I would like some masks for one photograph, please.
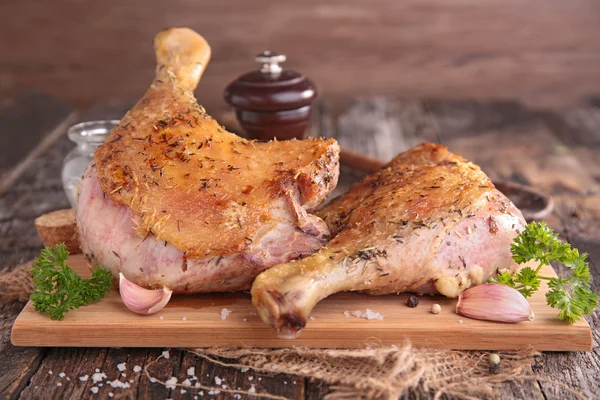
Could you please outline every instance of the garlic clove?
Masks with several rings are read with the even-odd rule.
[[[534,314],[529,304],[526,299],[518,290],[503,284],[483,284],[467,289],[459,296],[456,308],[457,313],[464,316],[476,319],[500,322],[511,322],[530,321],[534,319]]]
[[[136,313],[145,315],[149,315],[157,312],[164,308],[171,298],[172,291],[164,286],[162,289],[146,289],[133,283],[125,278],[123,274],[119,272],[119,291],[123,302],[127,308]]]

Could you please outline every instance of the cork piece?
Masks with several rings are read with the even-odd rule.
[[[63,242],[71,254],[81,253],[76,226],[75,209],[62,209],[45,214],[39,217],[35,221],[35,225],[39,235],[45,247],[52,247]]]

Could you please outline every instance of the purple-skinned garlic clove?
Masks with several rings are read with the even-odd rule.
[[[146,289],[126,279],[121,272],[119,275],[119,291],[123,302],[127,308],[137,314],[148,315],[156,313],[166,306],[170,299],[172,294],[171,290],[165,287],[161,289]]]
[[[465,290],[458,298],[456,309],[457,314],[476,319],[500,322],[511,322],[530,321],[534,319],[534,314],[529,304],[526,299],[518,290],[503,284],[483,284]]]

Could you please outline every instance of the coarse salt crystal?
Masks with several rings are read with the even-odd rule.
[[[194,385],[195,388],[199,388],[201,386],[199,382],[196,382]]]
[[[134,381],[135,380],[131,379],[130,378],[129,383],[134,383]]]
[[[254,388],[254,384],[253,386],[252,384],[250,389],[248,389],[248,393],[255,393],[256,391],[255,386]]]
[[[314,321],[316,319],[312,316],[310,316],[309,319]]]
[[[170,358],[170,354],[168,350],[162,352],[162,356],[166,359],[169,359]]]
[[[119,363],[121,364],[117,364],[117,367],[120,372],[121,370],[121,372],[126,370],[126,363]]]
[[[103,386],[103,383],[98,383],[98,386],[101,387]]]
[[[165,382],[165,387],[168,389],[175,389],[176,387],[177,379],[176,377],[172,377]]]
[[[189,367],[187,370],[187,375],[190,376],[194,376],[195,374],[195,367]]]
[[[164,316],[160,316],[159,318],[160,320],[164,320]]]
[[[107,378],[106,374],[99,372],[97,372],[92,375],[93,384],[101,381],[106,378]]]
[[[262,377],[260,377],[259,376],[258,381],[262,381]]]
[[[180,393],[183,394],[187,393],[187,391],[183,389],[181,389]]]
[[[182,383],[182,384],[187,386],[191,385],[191,381],[189,379],[185,379]]]
[[[367,308],[365,314],[362,315],[362,317],[367,319],[370,320],[376,319],[379,320],[383,320],[383,316],[379,313],[378,312],[374,312],[371,310]]]
[[[62,386],[62,384],[63,383],[59,382],[55,385],[58,387]]]
[[[113,392],[109,392],[108,395],[111,399],[114,395]]]
[[[183,319],[181,320],[186,321],[187,319],[187,317],[185,316],[181,318]]]
[[[243,373],[248,371],[250,369],[246,367],[242,367],[244,368],[241,368],[241,372]]]
[[[96,373],[100,372],[100,371],[97,367],[95,370]]]
[[[221,311],[220,318],[221,316],[221,320],[225,320],[231,313],[231,311],[226,308],[223,308]]]
[[[62,378],[63,378],[67,375],[63,372],[61,372],[60,374],[59,372],[59,377]]]
[[[215,377],[214,379],[216,384],[219,385],[223,384],[222,383],[222,379],[219,377]]]
[[[54,373],[50,370],[49,369],[48,374],[52,375]]]
[[[227,387],[226,383],[225,385],[224,383],[222,386],[223,389],[226,389]]]
[[[122,378],[123,377],[126,377],[126,374],[125,373],[121,373]]]
[[[243,318],[243,322],[247,322],[247,318]]]
[[[272,368],[274,370],[275,370],[279,369],[279,366],[277,365],[272,365],[271,369]]]
[[[458,320],[458,321],[461,325],[463,322],[463,320]]]
[[[65,380],[70,381],[70,378],[68,377],[65,378],[67,379]]]
[[[91,392],[96,394],[97,392],[98,394],[99,389],[97,387],[93,387],[89,390],[91,390]]]
[[[156,378],[151,377],[150,380],[151,383],[155,383],[157,381]]]
[[[138,365],[135,365],[133,369],[134,372],[136,373],[141,371],[142,369],[142,367]]]
[[[367,308],[365,312],[361,312],[360,310],[356,310],[351,312],[347,310],[343,313],[346,318],[353,316],[359,318],[363,318],[369,320],[382,320],[384,319],[382,315]]]
[[[250,381],[252,381],[254,379],[253,376],[249,376],[248,379]]]

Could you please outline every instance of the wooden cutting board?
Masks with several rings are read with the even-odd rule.
[[[410,308],[405,305],[408,295],[369,296],[357,293],[342,293],[326,299],[317,305],[308,324],[299,338],[292,340],[279,339],[270,328],[261,321],[251,303],[249,294],[231,293],[184,296],[174,296],[166,307],[157,314],[146,316],[135,315],[123,305],[116,287],[100,302],[67,313],[63,321],[54,321],[36,312],[30,301],[15,321],[12,332],[12,343],[16,346],[143,347],[184,347],[237,346],[346,348],[361,347],[371,344],[402,344],[407,338],[413,345],[452,349],[507,350],[532,347],[538,350],[571,351],[589,351],[592,347],[591,329],[585,320],[571,325],[558,320],[557,311],[547,306],[544,295],[548,287],[543,283],[541,288],[529,301],[535,313],[534,321],[514,324],[480,321],[460,316],[454,312],[456,300],[433,296],[422,296],[418,307]],[[83,276],[90,276],[83,255],[73,255],[67,262]],[[365,312],[367,308],[382,315],[384,320],[370,320],[344,315],[344,310]],[[430,308],[433,303],[441,304],[442,312],[437,315],[430,314]],[[544,267],[543,275],[556,276],[551,267]],[[226,319],[221,319],[221,313],[224,308],[232,312]]]

